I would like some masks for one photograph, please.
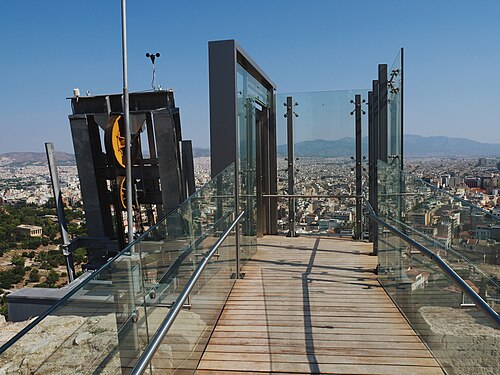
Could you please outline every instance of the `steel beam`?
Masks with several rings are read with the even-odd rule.
[[[181,143],[182,165],[183,183],[184,187],[185,185],[186,198],[190,196],[195,193],[195,185],[194,166],[193,157],[192,140],[182,140]]]
[[[179,143],[175,133],[173,119],[168,110],[162,110],[153,113],[155,136],[157,143],[157,150],[160,179],[162,184],[161,188],[163,205],[163,213],[166,214],[178,206],[182,202],[181,185],[181,171],[180,166]]]
[[[237,111],[236,92],[237,88],[236,77],[236,54],[234,40],[225,41],[209,42],[209,86],[210,108],[210,137],[211,159],[211,174],[213,178],[220,173],[228,166],[236,160],[237,154]]]
[[[114,238],[113,222],[110,207],[106,199],[109,195],[105,178],[97,173],[105,162],[105,156],[102,152],[98,125],[93,120],[92,116],[82,115],[73,115],[69,117],[75,155],[86,219],[87,227],[87,233],[89,237],[103,237]]]

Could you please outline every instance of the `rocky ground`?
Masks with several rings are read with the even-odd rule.
[[[49,316],[0,356],[0,375],[17,374],[87,374],[97,372],[103,374],[114,374],[121,373],[120,353],[118,347],[116,320],[114,313],[102,316],[85,317],[77,316]],[[167,338],[156,353],[153,366],[159,373],[166,374],[173,368],[181,365],[195,350],[200,339],[206,332],[207,324],[195,313],[183,310],[178,317]],[[6,322],[3,318],[0,322],[0,344],[4,343],[29,323],[28,321],[16,323]],[[146,347],[148,340],[154,332],[147,333],[144,316],[135,325],[140,352]],[[150,331],[158,327],[165,315],[167,309],[157,309],[147,318]]]
[[[419,312],[428,327],[418,330],[423,339],[430,347],[434,355],[450,375],[461,374],[488,375],[498,375],[500,352],[500,331],[494,328],[493,324],[478,310],[435,306],[427,306],[420,308]]]

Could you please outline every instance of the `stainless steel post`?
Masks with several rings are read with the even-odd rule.
[[[361,219],[362,211],[362,201],[361,197],[362,191],[362,149],[361,151],[362,143],[362,139],[361,118],[362,114],[361,103],[361,95],[357,94],[354,101],[355,107],[355,130],[356,152],[355,164],[356,186],[356,218],[355,239],[361,239],[362,235],[362,217]]]
[[[234,174],[235,178],[234,185],[235,193],[234,191],[235,198],[234,202],[235,208],[235,217],[238,217],[240,211],[239,204],[239,148],[237,147],[235,162],[235,169]],[[236,265],[235,278],[238,279],[240,278],[240,237],[241,231],[239,222],[237,222],[235,228],[235,249],[236,253],[235,255]],[[238,140],[238,131],[236,131],[237,136],[236,137]]]
[[[70,243],[64,211],[64,206],[60,189],[57,167],[54,154],[54,147],[52,143],[45,143],[46,152],[53,190],[58,221],[62,239],[62,249],[65,259],[68,277],[68,284],[74,280],[75,272],[72,256],[68,248]]]
[[[126,0],[122,0],[121,3],[122,29],[122,51],[123,73],[123,109],[124,115],[126,154],[126,183],[127,215],[128,241],[129,245],[133,240],[133,236],[134,228],[132,206],[133,201],[132,194],[132,171],[131,148],[131,138],[129,104],[128,79],[127,47],[126,15]],[[133,253],[133,249],[131,249],[131,253]]]
[[[288,155],[287,160],[288,182],[288,195],[294,195],[294,144],[293,127],[294,109],[293,98],[289,96],[286,103],[287,111],[286,115],[287,121],[287,141]],[[296,237],[295,224],[295,198],[289,198],[289,231],[287,235],[289,237]]]
[[[127,42],[126,15],[126,0],[121,0],[121,6],[122,28],[122,52],[123,74],[123,111],[125,130],[126,182],[127,215],[128,241],[129,246],[133,242],[134,236],[134,221],[132,208],[133,204],[132,183],[131,137],[129,101],[128,81]],[[120,357],[122,368],[122,374],[129,373],[132,359],[139,355],[138,351],[139,343],[137,328],[134,319],[131,319],[132,323],[128,325],[127,329],[123,331],[122,336],[119,341]],[[125,294],[128,298],[128,309],[127,313],[137,317],[137,312],[133,310],[133,302],[136,296],[134,288],[134,284],[139,278],[132,269],[133,256],[135,252],[133,246],[130,249],[131,258],[124,259],[125,263],[125,272],[127,272],[127,276],[126,290]]]

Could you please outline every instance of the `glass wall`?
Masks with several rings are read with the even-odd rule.
[[[272,102],[270,97],[271,93],[244,68],[238,64],[237,69],[237,125],[238,129],[237,140],[238,149],[237,154],[239,165],[239,202],[240,210],[244,210],[245,214],[241,221],[240,258],[242,266],[256,251],[257,241],[257,184],[261,182],[257,178],[257,159],[261,152],[259,135],[263,131],[258,127],[263,127],[267,120],[269,113],[269,108]]]
[[[348,90],[346,91],[333,91],[278,94],[276,98],[277,118],[278,186],[278,195],[292,194],[288,191],[287,148],[287,120],[284,116],[288,110],[284,104],[288,96],[293,97],[294,111],[299,116],[294,118],[294,172],[295,188],[293,193],[299,195],[331,196],[340,195],[355,195],[355,116],[350,114],[354,109],[353,102],[356,94],[360,94],[365,101],[367,97],[367,90]],[[352,237],[356,212],[355,208],[356,202],[354,198],[302,198],[296,199],[295,212],[297,234],[316,234]],[[278,200],[278,228],[281,233],[288,233],[288,198]],[[362,115],[362,154],[367,157],[367,115]],[[366,111],[367,107],[364,103],[361,108]],[[363,169],[367,167],[363,159]]]
[[[494,374],[498,369],[498,358],[500,346],[500,333],[482,312],[476,309],[462,294],[460,290],[433,261],[386,229],[380,229],[378,243],[379,279],[384,287],[409,320],[415,330],[428,345],[443,367],[452,374]],[[500,254],[500,220],[479,208],[402,171],[390,164],[378,161],[379,215],[383,220],[432,251],[435,255],[443,260],[496,311],[500,311],[499,299],[500,291],[500,268],[498,259]]]

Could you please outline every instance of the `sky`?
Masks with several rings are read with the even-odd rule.
[[[405,51],[405,133],[427,136],[436,135],[468,138],[483,142],[500,143],[500,116],[497,111],[500,82],[500,1],[428,0],[360,0],[356,1],[322,0],[207,1],[127,0],[129,91],[141,91],[151,88],[151,63],[145,56],[145,52],[160,52],[161,56],[156,62],[157,84],[175,90],[176,104],[180,107],[183,138],[193,140],[194,147],[209,147],[208,40],[236,39],[276,84],[278,93],[369,88],[377,73],[377,64],[384,63],[391,65],[401,46]],[[122,92],[121,19],[120,0],[35,0],[4,1],[0,3],[0,153],[19,151],[43,152],[45,142],[53,142],[57,151],[73,152],[68,116],[71,110],[68,98],[77,86],[83,95],[88,89],[93,95]]]

